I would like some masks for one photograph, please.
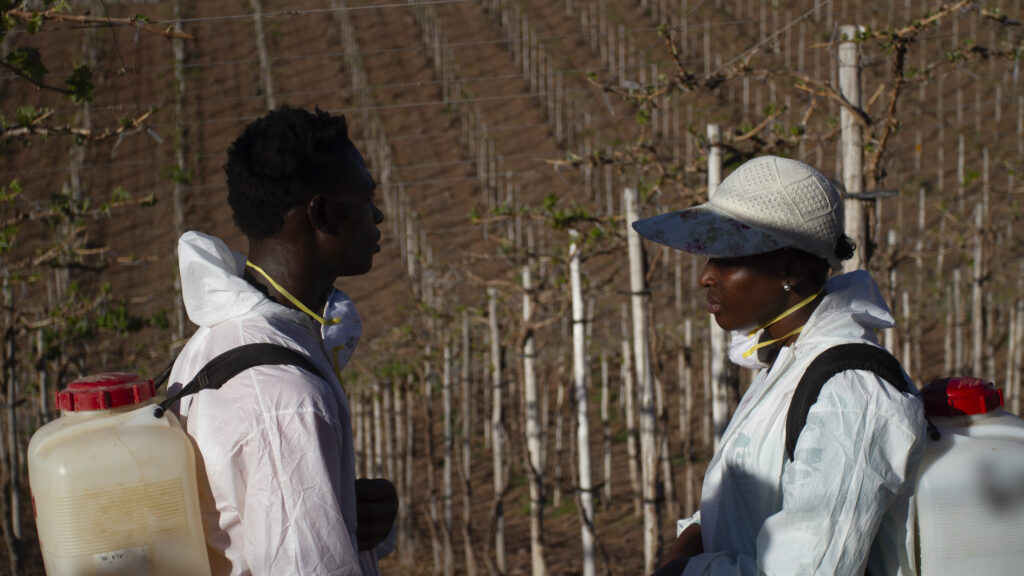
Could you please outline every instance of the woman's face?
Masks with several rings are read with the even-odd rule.
[[[699,278],[700,286],[707,288],[707,306],[709,313],[714,315],[717,323],[725,330],[739,330],[750,329],[772,319],[786,309],[790,294],[783,289],[785,268],[782,251],[775,251],[764,254],[732,258],[709,258]]]

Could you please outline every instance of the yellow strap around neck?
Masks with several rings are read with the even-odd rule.
[[[795,335],[800,333],[803,328],[803,324],[780,338],[778,338],[762,342],[745,351],[742,355],[745,359],[757,352],[759,349],[767,347]]]
[[[811,302],[820,295],[821,295],[825,288],[822,289],[801,301],[780,314],[771,320],[752,329],[748,334],[748,336],[752,336],[761,330],[767,328],[802,308]]]
[[[747,336],[753,336],[758,332],[769,327],[802,308],[807,305],[823,293],[824,287],[816,293],[811,295],[788,309],[769,321],[756,327],[749,332]],[[803,328],[803,324],[783,336],[767,341],[761,342],[744,352],[742,355],[746,359],[761,349],[787,339],[800,333]]]
[[[342,320],[339,318],[326,319],[312,311],[277,282],[273,279],[260,267],[247,260],[246,265],[262,275],[275,289],[300,310],[308,315],[319,323],[326,326],[339,324]]]

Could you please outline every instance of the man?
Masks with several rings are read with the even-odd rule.
[[[319,375],[293,366],[259,366],[245,371],[218,388],[182,398],[178,417],[197,448],[201,508],[213,575],[379,575],[373,549],[390,532],[398,502],[393,488],[387,481],[360,481],[357,499],[349,405],[338,375],[348,361],[361,333],[362,324],[350,298],[332,286],[337,278],[368,273],[379,244],[382,214],[374,203],[375,184],[348,135],[344,117],[283,107],[251,123],[230,147],[225,168],[234,222],[248,240],[248,258],[231,252],[221,240],[196,232],[185,233],[178,243],[182,293],[190,319],[200,326],[174,365],[170,382],[188,382],[212,357],[247,343],[274,343],[299,351],[313,361]]]

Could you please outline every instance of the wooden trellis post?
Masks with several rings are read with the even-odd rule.
[[[426,418],[426,445],[428,462],[427,471],[427,479],[429,496],[428,507],[428,514],[435,575],[443,571],[444,549],[439,534],[442,522],[440,512],[438,508],[438,495],[435,477],[436,458],[434,446],[433,380],[433,375],[430,360],[431,349],[428,345],[425,354],[427,359],[424,364],[423,373],[423,402]]]
[[[177,174],[173,181],[172,201],[174,214],[175,236],[179,237],[185,232],[184,213],[186,176],[188,172],[186,160],[186,150],[188,139],[185,106],[186,91],[185,68],[185,40],[176,38],[171,40],[174,61],[175,97],[174,112],[176,135],[174,145]],[[186,325],[186,315],[183,300],[181,296],[181,281],[179,273],[174,275],[175,296],[175,337],[178,341],[185,339]],[[177,28],[182,30],[181,15],[181,0],[175,0],[173,8]]]
[[[403,396],[405,423],[405,445],[404,450],[405,464],[404,468],[406,492],[400,501],[400,510],[404,506],[405,513],[402,519],[406,536],[407,547],[403,555],[406,561],[412,559],[415,538],[412,532],[412,518],[414,511],[414,493],[413,486],[415,450],[415,412],[413,408],[412,397],[415,378],[411,373],[407,378],[407,383],[402,392]]]
[[[970,371],[978,377],[992,378],[995,374],[983,374],[984,369],[983,360],[985,311],[983,303],[984,263],[984,207],[980,203],[975,207],[974,216],[974,232],[972,252],[971,307],[972,347]]]
[[[403,556],[407,555],[407,550],[411,545],[405,519],[409,509],[407,500],[410,496],[410,486],[405,483],[405,421],[403,415],[407,408],[404,399],[403,383],[393,382],[394,392],[393,412],[390,416],[393,420],[394,433],[396,450],[396,475],[392,478],[399,495],[399,508],[396,520],[397,538],[397,547]]]
[[[469,314],[463,311],[462,318],[462,364],[460,369],[461,389],[461,411],[460,418],[461,422],[463,501],[463,525],[462,530],[466,570],[467,576],[477,576],[477,562],[474,548],[472,524],[472,442],[471,438],[472,432],[473,397],[471,376],[472,352]]]
[[[2,520],[7,539],[9,558],[9,567],[11,574],[21,574],[22,560],[21,550],[22,546],[21,490],[20,457],[21,451],[18,440],[19,429],[16,402],[18,393],[17,378],[16,334],[13,292],[10,287],[5,266],[2,291],[3,308],[6,312],[5,327],[0,353],[4,360],[0,375],[5,386],[6,414],[6,455],[0,462],[5,466],[8,494],[4,497],[5,501],[0,507],[0,512],[4,512]]]
[[[381,399],[382,395],[381,390],[381,386],[379,380],[374,380],[371,392],[373,430],[372,435],[374,445],[373,456],[372,477],[377,478],[383,477],[384,473],[383,418]]]
[[[638,219],[637,195],[634,189],[625,188],[623,198],[623,206],[626,213],[627,238],[630,266],[630,284],[632,307],[634,361],[640,394],[640,450],[644,521],[644,550],[645,572],[654,571],[660,545],[656,488],[658,472],[655,439],[656,429],[653,384],[653,375],[650,368],[647,335],[648,324],[647,305],[649,296],[644,277],[644,266],[641,240],[631,224]]]
[[[442,390],[443,461],[442,482],[442,495],[444,560],[443,564],[445,576],[452,576],[455,570],[452,541],[453,461],[453,453],[454,443],[452,421],[452,363],[450,342],[446,339],[443,349]]]
[[[843,184],[848,195],[857,195],[863,193],[863,137],[861,127],[850,110],[843,106],[840,111],[841,133],[841,149]],[[841,93],[852,106],[861,108],[861,98],[859,58],[858,45],[855,41],[859,26],[841,26],[840,35],[843,40],[839,46],[839,83]],[[855,243],[858,248],[851,259],[844,262],[844,271],[867,269],[869,254],[868,245],[869,241],[866,212],[863,200],[849,197],[844,200],[845,222],[845,232]]]
[[[531,264],[522,266],[523,301],[522,306],[523,321],[526,332],[522,347],[524,393],[528,462],[529,466],[528,475],[530,486],[530,529],[531,563],[533,576],[546,576],[547,569],[544,557],[543,530],[543,476],[544,472],[542,435],[538,399],[538,387],[535,368],[536,346],[534,333],[531,326],[533,311],[533,289]]]
[[[491,372],[492,378],[492,395],[491,443],[493,462],[493,479],[495,498],[494,506],[495,522],[495,531],[494,536],[496,568],[500,574],[507,574],[507,563],[505,545],[505,530],[504,505],[505,479],[503,450],[504,444],[503,404],[500,335],[498,318],[497,293],[496,288],[487,288],[488,298]]]
[[[622,328],[621,355],[622,359],[621,372],[622,391],[620,397],[626,417],[627,447],[627,454],[631,491],[635,516],[639,516],[641,512],[642,489],[640,475],[638,440],[636,426],[636,409],[635,404],[636,396],[628,331],[627,326],[628,315],[625,304],[622,304]]]
[[[579,505],[580,506],[582,539],[583,576],[595,576],[595,554],[593,488],[591,474],[587,369],[586,356],[586,329],[580,265],[580,250],[577,230],[570,230],[570,282],[572,301],[574,394],[576,402]]]
[[[272,74],[272,66],[266,41],[266,36],[263,21],[263,6],[262,0],[250,0],[250,5],[254,14],[254,18],[255,38],[260,68],[261,78],[261,85],[263,92],[265,102],[268,110],[276,109],[276,100],[274,94],[274,90]]]
[[[1024,298],[1018,297],[1015,303],[1015,335],[1015,346],[1010,350],[1008,355],[1012,360],[1013,374],[1007,385],[1010,389],[1010,407],[1014,414],[1021,415],[1021,394],[1022,388],[1021,383],[1022,377],[1021,372],[1024,367],[1022,363],[1022,353],[1024,338]],[[1017,285],[1019,295],[1024,283],[1019,280]],[[1024,277],[1024,266],[1022,266],[1022,277]]]
[[[610,509],[612,498],[612,442],[610,418],[610,397],[608,360],[606,354],[602,353],[600,359],[601,381],[601,417],[603,433],[603,477],[602,495],[603,509],[606,511]]]
[[[727,371],[726,367],[728,350],[726,332],[715,321],[713,317],[709,319],[710,341],[710,406],[713,429],[713,448],[717,450],[728,421],[727,384]],[[707,128],[708,141],[710,146],[708,158],[708,198],[713,197],[722,179],[722,167],[721,126],[711,123]]]

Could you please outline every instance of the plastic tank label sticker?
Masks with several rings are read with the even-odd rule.
[[[96,576],[118,576],[122,575],[143,576],[152,576],[152,571],[149,559],[149,545],[101,553],[93,555],[93,562]]]

